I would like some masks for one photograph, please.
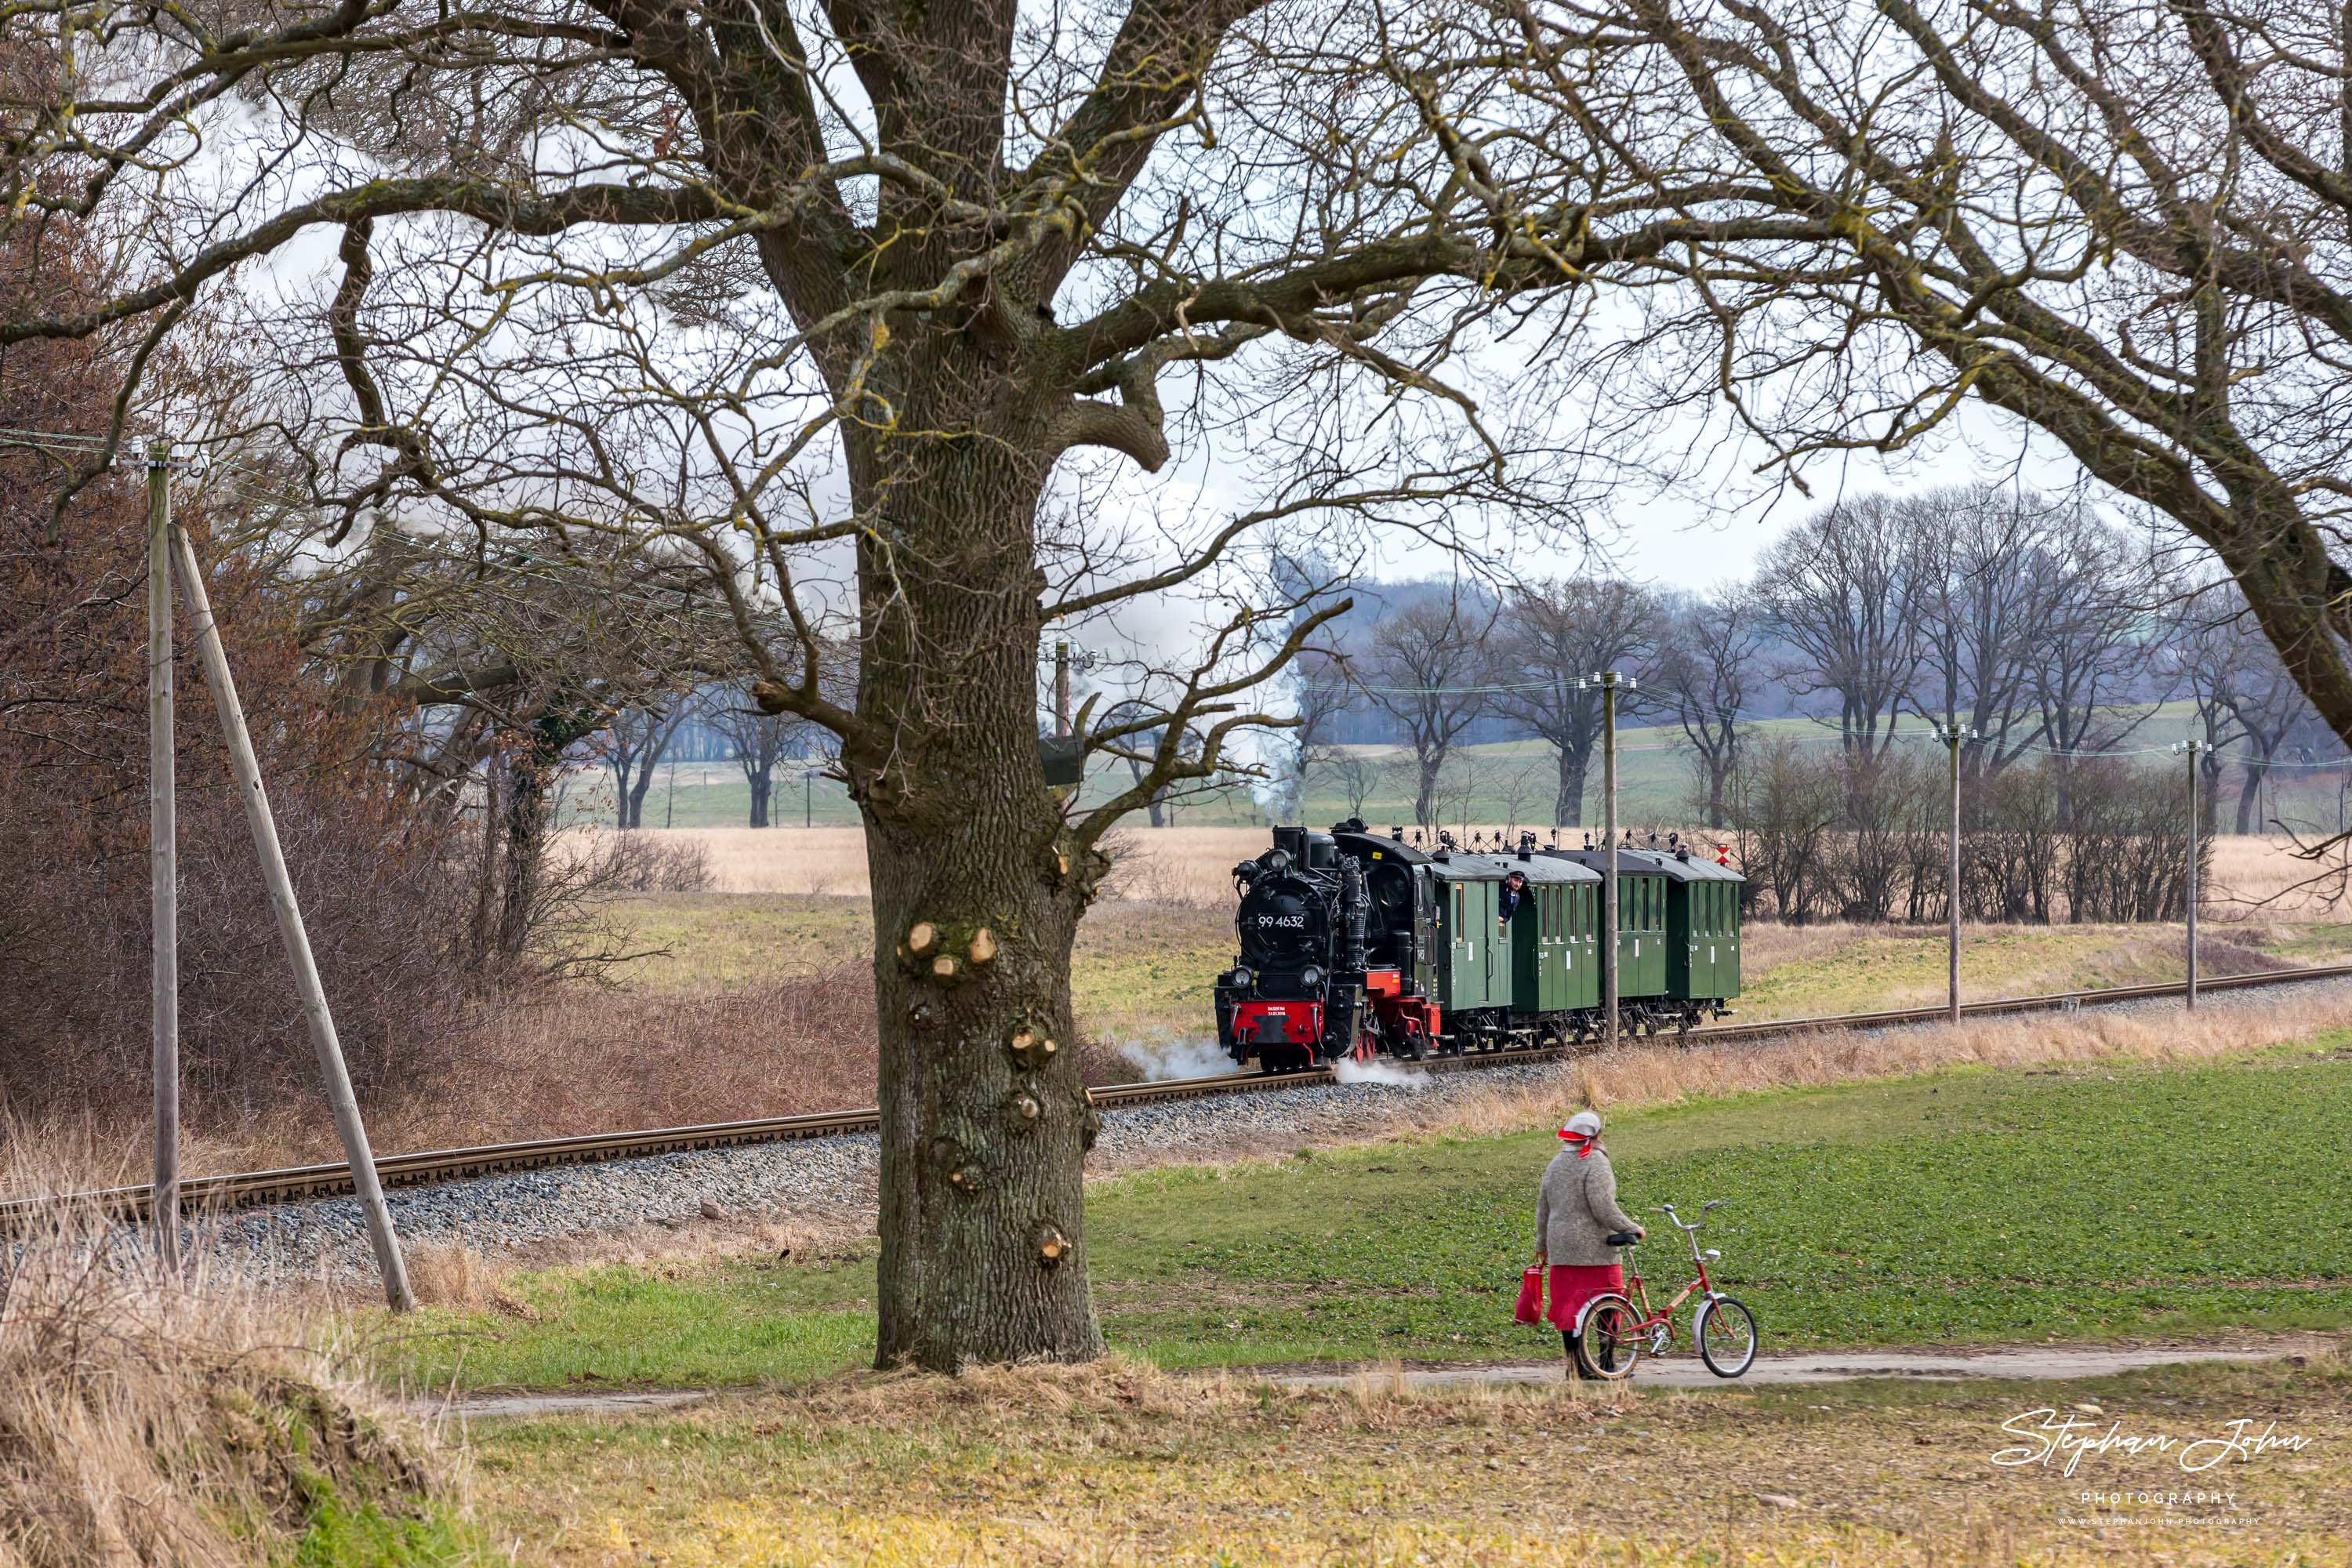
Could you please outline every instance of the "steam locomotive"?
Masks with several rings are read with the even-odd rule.
[[[1573,1044],[1601,1032],[1602,952],[1611,952],[1618,967],[1621,1026],[1645,1035],[1727,1015],[1739,991],[1739,874],[1671,835],[1664,846],[1563,848],[1522,833],[1514,850],[1465,851],[1441,830],[1434,849],[1406,844],[1401,828],[1382,837],[1351,818],[1325,832],[1277,826],[1269,851],[1235,866],[1237,960],[1213,988],[1219,1041],[1238,1065],[1255,1058],[1265,1071],[1298,1070],[1346,1058],[1359,1061]],[[1621,912],[1614,941],[1604,947],[1601,869],[1615,854]],[[1506,881],[1516,871],[1526,884],[1507,921]]]

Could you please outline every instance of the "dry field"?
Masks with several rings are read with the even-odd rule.
[[[1844,1568],[2340,1563],[2352,1390],[2340,1352],[2287,1365],[2197,1367],[2070,1387],[2061,1396],[2145,1432],[2208,1434],[2252,1413],[2310,1439],[2310,1448],[2239,1465],[2211,1485],[2242,1518],[2220,1528],[2168,1528],[2221,1510],[2165,1502],[2195,1484],[2167,1452],[2102,1454],[2078,1476],[1995,1465],[2005,1422],[2053,1397],[2038,1384],[1873,1384],[1641,1394],[1568,1386],[1412,1394],[1386,1368],[1338,1391],[1278,1390],[1246,1379],[1174,1376],[1130,1363],[979,1371],[956,1379],[856,1373],[805,1392],[719,1399],[677,1415],[581,1425],[530,1421],[483,1431],[478,1461],[488,1523],[574,1565],[868,1564],[874,1568],[1017,1563],[1072,1568],[1520,1568],[1583,1563],[1640,1568]],[[2158,1500],[2092,1510],[2075,1500],[2094,1487]]]
[[[694,831],[710,854],[714,891],[630,898],[617,910],[630,946],[646,954],[600,985],[573,984],[484,1011],[456,1066],[368,1107],[378,1147],[399,1150],[828,1109],[871,1102],[874,1068],[869,917],[861,837],[855,829]],[[1232,958],[1230,868],[1267,845],[1263,828],[1127,828],[1108,894],[1081,928],[1073,981],[1087,1077],[1097,1083],[1170,1069],[1153,1060],[1196,1054],[1208,1032],[1210,977]],[[1943,995],[1944,959],[1939,930],[1758,924],[1747,932],[1745,1018],[1764,1019],[1931,1003]],[[1964,987],[1974,996],[2033,994],[2172,978],[2182,967],[2179,927],[1972,928],[1963,955]],[[2329,961],[2352,951],[2352,929],[2320,922],[2341,910],[2290,901],[2253,904],[2302,879],[2282,841],[2224,839],[2215,853],[2220,894],[2206,905],[2203,967],[2214,974]],[[246,1107],[232,1125],[190,1121],[186,1161],[193,1173],[334,1156],[332,1128],[313,1102]],[[11,1128],[0,1108],[0,1168],[16,1150],[31,1150],[81,1188],[138,1179],[146,1156],[141,1129],[86,1120]],[[0,1169],[0,1194],[30,1189]]]
[[[861,830],[854,827],[675,828],[665,836],[694,840],[708,848],[715,891],[865,898],[870,893]],[[1230,868],[1268,847],[1268,830],[1255,827],[1129,826],[1116,833],[1112,845],[1118,866],[1108,889],[1111,898],[1139,902],[1223,907],[1231,899]],[[2225,836],[2216,839],[2203,912],[2212,919],[2253,918],[2302,921],[2352,920],[2352,900],[2342,886],[2314,882],[2322,868],[2294,857],[2293,841],[2282,837]],[[1484,825],[1470,831],[1507,837],[1503,825]],[[1562,833],[1561,842],[1580,842],[1582,829]],[[610,830],[574,829],[576,840]]]

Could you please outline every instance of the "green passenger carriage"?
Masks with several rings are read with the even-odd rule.
[[[1220,1040],[1235,1059],[1278,1070],[1349,1056],[1454,1054],[1586,1040],[1601,1029],[1603,957],[1617,964],[1622,1023],[1639,1034],[1726,1015],[1739,988],[1739,876],[1727,867],[1696,858],[1671,835],[1664,849],[1621,845],[1613,851],[1621,911],[1612,939],[1602,905],[1603,869],[1612,864],[1609,850],[1537,848],[1534,834],[1521,834],[1516,852],[1465,852],[1442,830],[1434,849],[1407,844],[1402,829],[1378,835],[1353,819],[1325,832],[1277,827],[1272,851],[1235,867],[1242,951],[1214,988]],[[1502,916],[1507,879],[1517,873],[1527,884],[1507,924]]]

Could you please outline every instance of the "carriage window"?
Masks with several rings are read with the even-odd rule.
[[[1454,889],[1454,933],[1457,939],[1465,921],[1465,888],[1458,883]]]

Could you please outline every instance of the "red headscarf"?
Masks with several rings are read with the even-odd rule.
[[[1573,1131],[1563,1127],[1557,1135],[1570,1147],[1577,1150],[1579,1160],[1589,1158],[1597,1143],[1597,1137]]]

